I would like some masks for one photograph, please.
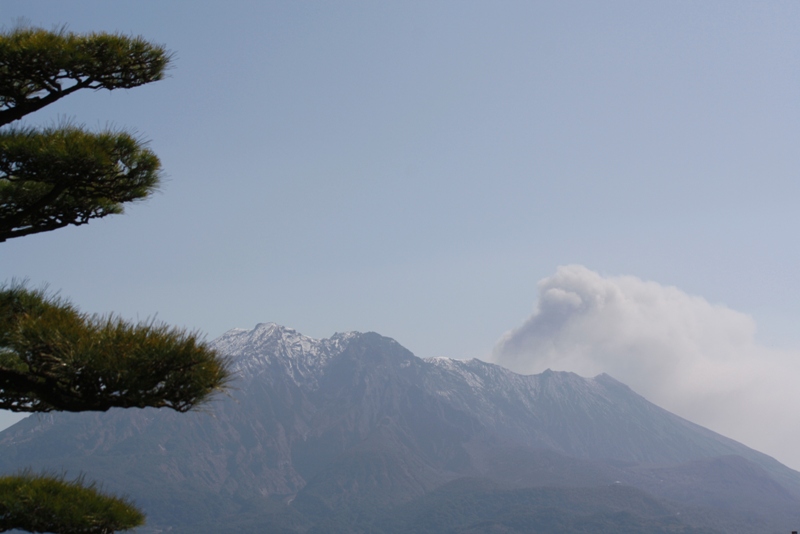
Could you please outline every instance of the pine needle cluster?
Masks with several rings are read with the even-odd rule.
[[[114,317],[91,316],[81,313],[69,302],[17,285],[0,289],[0,408],[19,412],[80,411],[104,411],[114,407],[166,407],[185,412],[206,400],[209,394],[225,385],[228,375],[225,359],[220,357],[194,335],[183,330],[156,323],[133,324]]]
[[[107,534],[143,525],[145,518],[127,499],[103,494],[94,483],[85,483],[82,476],[70,482],[57,475],[33,475],[27,471],[17,475],[0,478],[0,532],[16,529],[39,533],[76,534]]]
[[[161,164],[157,156],[137,137],[124,131],[91,132],[68,123],[45,129],[8,125],[80,89],[109,90],[134,87],[162,79],[172,57],[164,48],[138,37],[103,33],[75,34],[63,29],[48,31],[38,28],[20,27],[0,35],[0,242],[71,225],[80,226],[92,220],[123,212],[123,204],[148,198],[159,186]],[[0,408],[20,412],[80,411],[154,407],[186,412],[226,386],[229,378],[228,363],[195,334],[155,322],[131,323],[114,316],[85,315],[67,300],[18,284],[0,286]],[[16,529],[63,534],[106,534],[143,525],[145,516],[126,499],[102,494],[93,483],[87,484],[82,477],[69,481],[62,476],[24,472],[0,478],[0,531]]]

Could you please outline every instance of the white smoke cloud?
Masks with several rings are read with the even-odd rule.
[[[678,289],[630,276],[604,277],[581,265],[559,267],[555,275],[540,281],[538,300],[533,314],[519,327],[507,333],[498,341],[493,354],[494,361],[519,373],[532,374],[548,369],[572,371],[583,376],[592,376],[605,372],[626,384],[653,402],[679,415],[771,455],[797,470],[800,466],[800,405],[795,392],[800,362],[800,351],[778,350],[759,345],[755,340],[756,324],[750,316],[687,294]]]

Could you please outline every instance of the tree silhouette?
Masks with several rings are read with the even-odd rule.
[[[28,27],[19,27],[0,35],[0,242],[71,225],[79,226],[93,219],[123,212],[123,204],[148,198],[159,185],[160,159],[140,140],[125,131],[91,132],[71,124],[41,129],[11,125],[15,121],[81,89],[106,89],[131,88],[162,79],[171,57],[166,50],[139,37],[103,33],[75,34],[64,29],[52,31]],[[167,407],[183,413],[201,404],[228,382],[227,362],[192,333],[153,322],[133,324],[116,317],[84,314],[65,300],[16,282],[0,287],[0,408],[18,412],[81,411],[139,407]],[[0,532],[13,529],[68,534],[103,534],[136,527],[144,523],[144,515],[125,499],[104,494],[81,478],[69,482],[62,476],[24,472],[0,478]]]

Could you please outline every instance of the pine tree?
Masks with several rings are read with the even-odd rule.
[[[171,59],[168,51],[139,37],[103,33],[75,34],[64,29],[53,31],[20,26],[0,35],[0,242],[71,225],[83,225],[94,219],[122,212],[125,203],[146,199],[159,186],[160,160],[141,140],[123,131],[94,132],[69,124],[48,128],[33,128],[12,125],[19,119],[81,89],[105,89],[132,88],[161,79]],[[82,313],[69,302],[16,282],[0,287],[0,408],[18,412],[103,411],[116,407],[167,407],[183,413],[207,400],[228,382],[227,362],[192,333],[151,322],[132,324],[114,316],[104,317]],[[0,532],[13,529],[69,534],[100,534],[133,528],[144,523],[144,515],[125,499],[104,494],[80,478],[69,482],[62,475],[22,473],[0,477]]]

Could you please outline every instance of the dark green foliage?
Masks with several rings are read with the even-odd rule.
[[[79,89],[105,89],[130,88],[161,79],[170,59],[164,48],[137,37],[99,33],[85,35],[23,27],[0,35],[0,128],[0,174],[0,241],[83,223],[123,211],[123,204],[146,198],[158,187],[160,163],[156,155],[132,135],[118,130],[93,133],[69,124],[45,129],[5,126]],[[0,288],[0,408],[21,412],[108,410],[113,407],[168,407],[181,413],[190,410],[226,384],[228,377],[227,362],[193,334],[156,323],[133,324],[114,317],[84,315],[68,302],[18,285]],[[68,483],[63,477],[33,476],[26,474],[0,478],[0,531],[13,529],[71,534],[105,534],[142,525],[145,517],[128,502],[103,495],[80,479]]]
[[[136,527],[144,524],[144,516],[125,499],[101,494],[93,484],[85,484],[81,478],[68,482],[61,476],[22,474],[0,478],[0,532],[15,529],[23,529],[30,532],[65,534],[105,534]]]
[[[171,58],[163,46],[155,45],[139,37],[100,33],[80,35],[65,31],[48,31],[38,28],[21,27],[0,36],[0,126],[14,121],[80,89],[104,89],[131,88],[161,79]]]
[[[82,225],[93,219],[122,212],[122,203],[145,199],[158,186],[160,163],[156,155],[129,133],[111,131],[93,133],[68,125],[42,130],[27,128],[6,129],[0,132],[0,241],[55,229],[70,225]],[[0,36],[0,126],[6,125],[80,89],[105,89],[130,88],[161,79],[171,57],[163,47],[149,43],[141,38],[99,33],[86,35],[77,35],[63,30],[51,32],[36,28],[18,28]]]
[[[194,336],[183,331],[156,324],[134,325],[113,317],[88,316],[79,312],[70,303],[18,286],[0,289],[0,408],[23,412],[106,410],[112,407],[168,407],[181,412],[189,410],[223,385],[227,379],[226,362]]]
[[[89,133],[73,125],[39,131],[29,128],[7,129],[0,133],[0,241],[59,228],[69,225],[82,225],[93,219],[123,212],[122,203],[147,198],[158,185],[160,162],[153,152],[142,146],[141,142],[124,132]]]

